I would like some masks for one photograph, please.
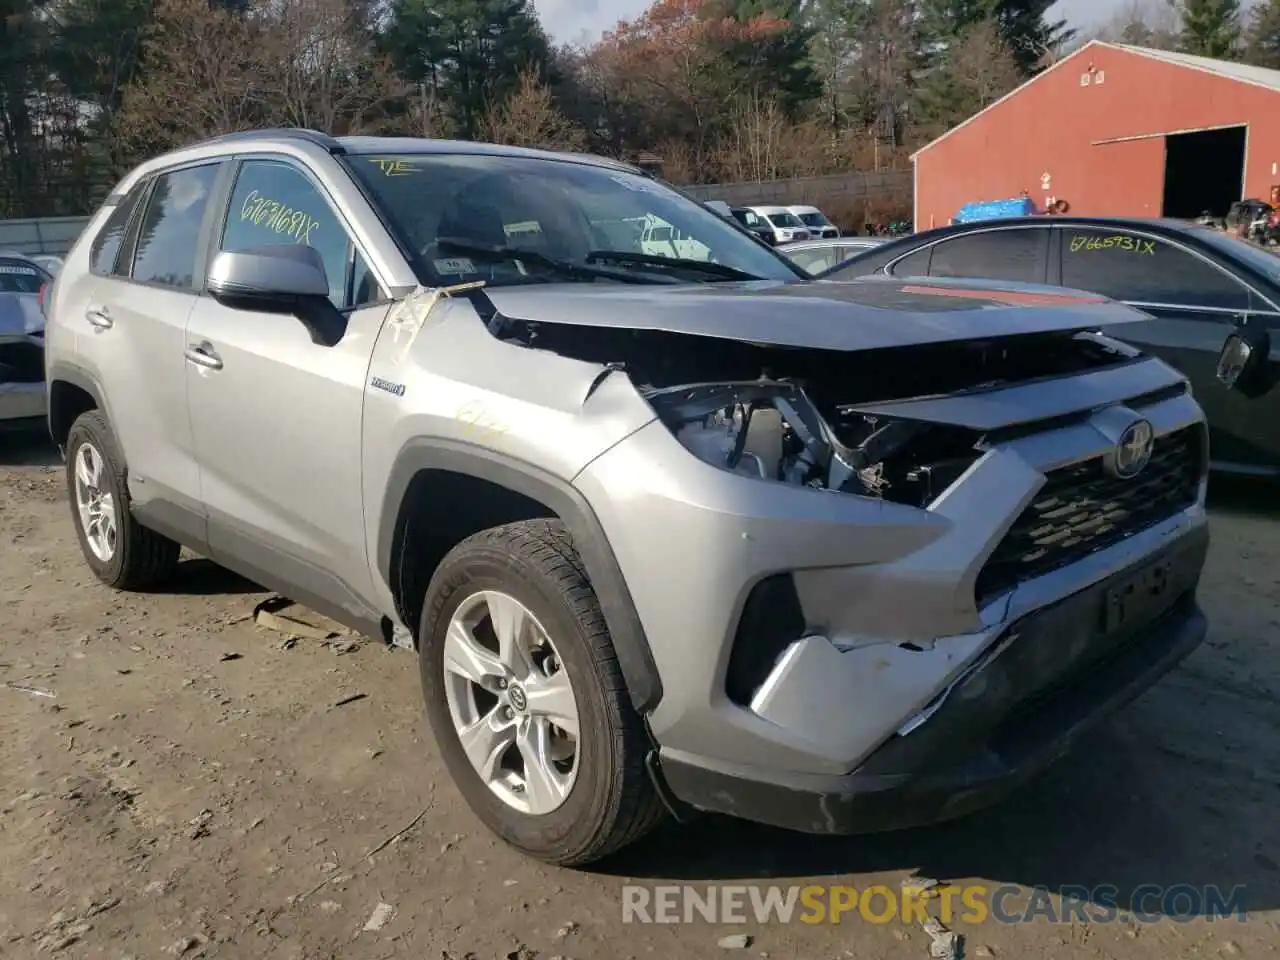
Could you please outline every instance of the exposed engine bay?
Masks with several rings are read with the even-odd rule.
[[[1072,331],[853,352],[764,345],[664,331],[564,326],[500,318],[501,338],[624,371],[683,445],[705,462],[747,476],[924,507],[933,501],[982,455],[986,437],[974,430],[922,421],[884,417],[858,409],[874,403],[984,391],[1044,378],[1061,377],[1131,362],[1137,351],[1099,335]]]

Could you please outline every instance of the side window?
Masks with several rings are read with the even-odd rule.
[[[839,258],[833,248],[827,247],[820,247],[791,252],[790,257],[797,265],[810,274],[815,274],[830,268]]]
[[[194,290],[197,258],[202,226],[211,190],[218,171],[218,163],[180,169],[157,178],[139,229],[130,277],[137,281],[159,284],[180,289]]]
[[[1116,230],[1062,227],[1062,285],[1101,294],[1114,299],[1159,304],[1211,307],[1246,310],[1250,303],[1249,291],[1233,278],[1205,260],[1159,239]]]
[[[92,273],[102,276],[107,276],[116,272],[118,258],[129,222],[149,184],[149,178],[144,178],[124,197],[117,203],[90,247],[90,268]]]
[[[894,276],[909,277],[913,276],[918,277],[928,276],[931,256],[934,248],[930,246],[926,246],[907,255],[893,265],[891,272]]]
[[[352,283],[352,295],[349,301],[354,308],[378,302],[387,298],[363,256],[356,250],[353,270]]]
[[[936,277],[974,278],[1035,283],[1044,283],[1048,239],[1050,231],[1046,228],[1027,228],[984,231],[944,241],[934,246],[928,275]]]
[[[241,167],[230,201],[220,247],[222,251],[237,252],[279,244],[307,244],[320,253],[329,284],[331,301],[340,309],[346,307],[347,271],[351,239],[329,204],[312,181],[294,166],[279,161],[249,160]]]

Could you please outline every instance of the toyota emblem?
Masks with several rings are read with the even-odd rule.
[[[1112,472],[1117,478],[1128,479],[1137,476],[1148,464],[1152,455],[1154,443],[1154,429],[1148,420],[1138,420],[1130,425],[1124,430],[1116,444],[1109,463]]]

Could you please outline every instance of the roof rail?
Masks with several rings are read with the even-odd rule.
[[[196,145],[204,145],[235,142],[245,140],[265,138],[279,138],[304,140],[321,147],[332,154],[342,154],[346,150],[337,139],[319,131],[303,128],[269,128],[265,129],[239,131],[213,137],[201,141]]]

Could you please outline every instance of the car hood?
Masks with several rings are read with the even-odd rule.
[[[36,294],[0,292],[0,339],[24,338],[41,334],[44,330],[45,320]]]
[[[1005,283],[867,278],[849,281],[719,283],[682,286],[652,286],[591,284],[489,288],[484,291],[502,316],[524,322],[662,331],[763,344],[849,351],[1093,329],[1150,320],[1144,313],[1095,295],[1052,287]]]

